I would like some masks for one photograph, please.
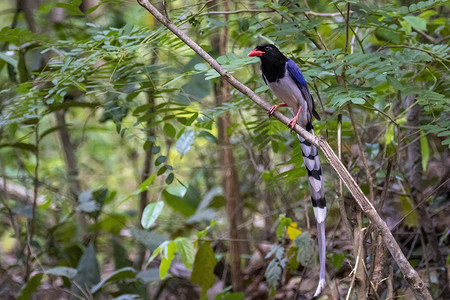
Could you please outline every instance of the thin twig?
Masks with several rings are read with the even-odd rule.
[[[227,15],[243,13],[273,13],[274,11],[273,9],[267,10],[268,9],[263,10],[259,9],[241,9],[243,10],[225,11],[212,11],[201,13],[195,16],[212,15]]]
[[[368,164],[366,157],[365,150],[362,144],[361,138],[359,134],[357,126],[353,116],[353,111],[351,105],[349,104],[348,106],[349,116],[351,120],[352,126],[354,130],[356,141],[360,152],[360,156],[362,160],[367,179],[369,186],[369,190],[370,200],[373,204],[374,199],[373,186],[373,181]]]
[[[350,285],[346,298],[346,300],[348,300],[350,296],[357,274],[358,268],[359,263],[360,265],[360,255],[362,247],[363,241],[362,232],[358,235],[359,239],[358,244],[358,248],[355,266],[350,274],[353,273],[352,279]],[[365,229],[366,228],[362,228],[361,231],[364,231]]]

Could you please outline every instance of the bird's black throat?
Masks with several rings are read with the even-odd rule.
[[[268,82],[275,82],[280,79],[284,77],[286,71],[285,66],[287,59],[287,58],[274,61],[273,59],[269,61],[266,57],[261,57],[261,69],[264,76]]]

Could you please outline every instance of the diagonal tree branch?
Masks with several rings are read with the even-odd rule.
[[[402,272],[411,288],[419,299],[432,299],[431,295],[419,275],[409,263],[385,222],[381,218],[373,206],[366,197],[348,171],[343,165],[325,139],[320,136],[314,136],[298,125],[296,125],[293,130],[311,143],[320,148],[327,160],[344,183],[363,212],[382,235],[384,243]],[[147,0],[137,0],[139,4],[147,10],[159,21],[163,24],[206,61],[214,69],[234,87],[241,92],[246,95],[257,104],[268,111],[271,106],[249,88],[243,84],[226,71],[221,65],[197,44],[192,40],[179,28],[172,23],[167,17],[162,14]],[[276,111],[274,116],[283,123],[287,125],[289,121],[287,117]]]

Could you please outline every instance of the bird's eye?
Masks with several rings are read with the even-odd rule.
[[[266,46],[265,49],[265,51],[267,51],[271,50],[271,47],[270,46]]]

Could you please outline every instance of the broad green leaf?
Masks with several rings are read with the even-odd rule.
[[[72,284],[71,289],[74,292],[82,296],[82,293],[77,286],[88,288],[96,284],[100,281],[100,270],[97,259],[95,250],[92,243],[90,243],[84,252],[78,263],[77,268],[77,274],[73,280],[78,285]]]
[[[194,69],[201,72],[206,71],[209,69],[207,65],[204,63],[198,63],[200,64],[196,64],[194,67]]]
[[[407,196],[399,196],[401,205],[401,209],[402,214],[404,217],[404,221],[403,221],[406,226],[414,228],[417,228],[419,220],[419,216],[417,210],[413,206],[411,202],[411,198],[405,197]]]
[[[148,204],[144,209],[141,221],[141,224],[145,229],[149,229],[153,224],[159,216],[162,211],[164,206],[164,202],[162,201],[159,201]]]
[[[123,279],[131,279],[136,277],[136,270],[130,267],[126,267],[115,271],[111,274],[107,276],[97,284],[96,285],[92,287],[90,292],[93,294],[97,293],[107,282],[115,281]]]
[[[7,55],[3,52],[0,52],[0,60],[2,60],[10,64],[15,68],[17,67],[18,63],[18,62],[13,56]]]
[[[164,131],[167,136],[173,138],[176,136],[176,131],[175,127],[171,124],[169,123],[165,123],[164,127]]]
[[[159,269],[159,274],[161,279],[163,279],[167,276],[170,265],[174,257],[174,255],[176,251],[176,246],[174,241],[170,241],[170,242],[164,244],[161,251],[162,258],[161,263]]]
[[[202,296],[205,295],[207,290],[213,286],[215,279],[214,269],[217,263],[217,261],[214,253],[210,246],[210,242],[203,242],[199,248],[196,255],[192,272],[191,277],[192,282],[200,284],[202,288]]]
[[[339,253],[332,253],[332,261],[333,265],[336,269],[340,269],[341,268],[345,258],[345,255],[343,253],[337,254]]]
[[[64,276],[70,279],[74,278],[77,274],[77,270],[73,268],[67,267],[56,267],[48,269],[47,269],[42,273],[46,274],[58,276]]]
[[[404,19],[413,27],[417,29],[426,31],[427,29],[427,24],[426,20],[420,17],[414,16],[405,16]]]
[[[189,186],[188,189],[181,187],[170,187],[165,189],[162,193],[164,200],[170,207],[179,212],[185,217],[189,217],[193,215],[196,211],[197,207],[201,200],[201,196],[199,194],[198,190],[191,186]],[[179,193],[178,188],[182,189],[182,194],[183,196]]]
[[[177,238],[173,241],[175,242],[177,251],[180,255],[183,262],[187,269],[191,269],[194,262],[195,257],[195,253],[193,243],[188,238],[182,237]]]
[[[38,273],[29,279],[22,287],[20,291],[19,296],[15,299],[18,300],[27,300],[32,299],[32,295],[36,292],[41,282],[43,275],[43,273]]]

